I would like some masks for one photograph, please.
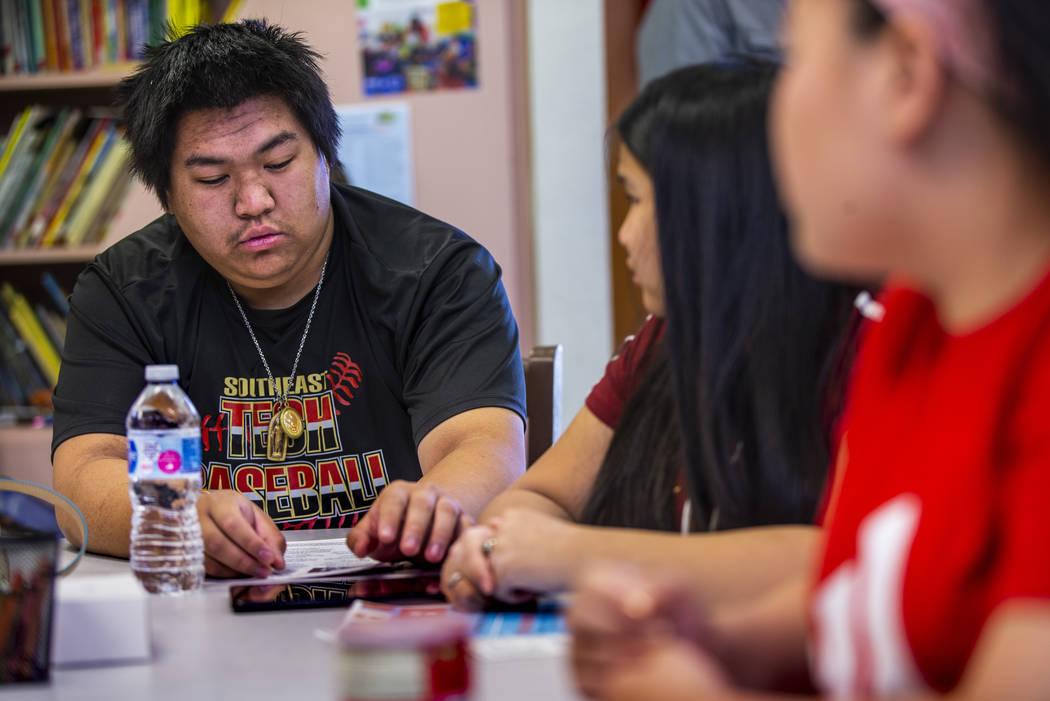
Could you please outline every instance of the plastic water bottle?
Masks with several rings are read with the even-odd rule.
[[[199,589],[203,582],[203,543],[196,508],[201,486],[201,446],[199,413],[178,383],[179,371],[177,365],[150,365],[145,368],[146,386],[132,405],[126,420],[128,452],[129,490],[133,509],[130,557],[132,570],[144,588],[151,593],[175,594]]]

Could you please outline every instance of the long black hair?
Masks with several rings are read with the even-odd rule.
[[[755,58],[679,69],[650,84],[620,118],[615,128],[623,143],[653,180],[666,298],[666,336],[652,351],[646,376],[628,402],[585,509],[583,521],[604,525],[674,530],[673,488],[684,473],[696,525],[720,530],[751,525],[812,522],[825,480],[834,424],[841,410],[844,378],[853,354],[851,322],[855,288],[814,280],[800,269],[791,254],[786,222],[773,183],[766,136],[767,105],[777,66]]]

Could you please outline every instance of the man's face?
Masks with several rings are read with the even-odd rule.
[[[167,205],[193,247],[254,306],[274,306],[273,300],[291,304],[315,283],[320,263],[326,253],[332,227],[328,167],[308,133],[280,98],[269,96],[250,99],[232,109],[209,109],[187,112],[178,122]]]

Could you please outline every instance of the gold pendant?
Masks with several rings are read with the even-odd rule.
[[[276,462],[280,462],[285,459],[287,452],[287,446],[288,438],[281,425],[281,419],[282,411],[279,403],[275,403],[271,419],[269,423],[267,435],[267,443],[266,447],[268,460]]]
[[[304,431],[304,425],[301,417],[296,410],[289,405],[281,410],[279,416],[280,424],[281,428],[289,440],[295,440],[302,436]]]

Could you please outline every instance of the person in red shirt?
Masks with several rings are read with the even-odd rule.
[[[694,562],[700,589],[708,596],[729,600],[757,592],[805,568],[803,554],[815,544],[814,514],[824,485],[832,427],[843,399],[837,381],[852,357],[853,286],[814,281],[794,262],[770,169],[765,136],[766,111],[776,66],[756,59],[684,68],[650,84],[618,121],[618,172],[632,204],[618,234],[650,317],[635,336],[626,341],[563,436],[513,486],[490,503],[477,526],[460,537],[443,566],[444,591],[462,608],[478,607],[486,596],[515,601],[521,594],[565,590],[584,563],[609,556],[649,563]]]
[[[819,692],[842,699],[1007,699],[1021,701],[1050,698],[1050,509],[1050,222],[1050,136],[1050,5],[1040,0],[796,0],[787,31],[790,59],[780,79],[771,122],[782,188],[793,223],[793,246],[806,267],[837,278],[887,273],[883,321],[872,326],[856,364],[832,490],[824,518],[825,541],[812,585],[779,592],[751,604],[719,609],[698,605],[680,583],[619,570],[587,574],[573,614],[577,673],[602,699],[767,699],[742,687],[774,688],[802,678],[808,651],[810,680]]]

